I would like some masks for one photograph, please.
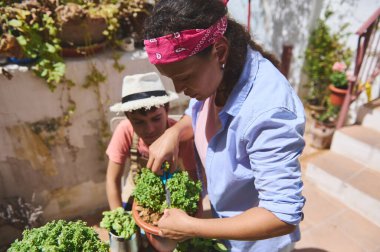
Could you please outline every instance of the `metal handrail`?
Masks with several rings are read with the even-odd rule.
[[[354,76],[349,82],[348,91],[346,95],[340,111],[336,127],[338,129],[344,126],[350,105],[354,101],[358,98],[362,90],[359,86],[362,82],[362,77],[366,77],[365,78],[364,82],[375,78],[374,73],[378,74],[378,70],[380,67],[379,54],[375,59],[369,54],[373,51],[367,49],[374,49],[375,53],[380,47],[380,34],[376,35],[379,30],[380,14],[380,8],[378,8],[362,26],[358,30],[356,33],[359,37],[358,38],[357,48],[355,61]],[[378,61],[375,64],[374,60]]]

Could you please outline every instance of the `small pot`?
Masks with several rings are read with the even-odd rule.
[[[316,148],[321,149],[326,149],[330,147],[335,129],[335,125],[324,124],[315,120],[312,123],[310,130],[311,134],[311,145]]]
[[[331,85],[330,83],[329,88],[331,92],[330,96],[330,100],[331,104],[335,105],[336,106],[340,106],[343,104],[344,100],[345,97],[348,91],[347,89],[336,88],[332,83]]]
[[[126,239],[122,237],[114,235],[112,232],[109,232],[110,240],[110,251],[113,252],[138,252],[141,242],[141,238],[139,232],[134,233],[130,239]]]

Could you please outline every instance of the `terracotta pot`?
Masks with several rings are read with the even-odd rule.
[[[174,250],[177,245],[176,241],[158,236],[159,232],[159,228],[146,222],[145,222],[140,218],[139,213],[137,209],[138,204],[136,200],[134,200],[132,207],[132,215],[137,225],[144,230],[148,239],[150,243],[154,248],[160,252],[170,252]],[[202,199],[201,197],[198,203],[198,209],[195,215],[197,217],[201,217],[203,212]]]
[[[63,57],[82,57],[92,55],[103,50],[106,46],[106,42],[102,42],[104,43],[97,44],[93,44],[88,46],[68,47],[62,47],[62,51],[61,53]]]
[[[345,97],[348,91],[345,89],[336,88],[334,85],[330,84],[329,86],[330,92],[331,90],[330,96],[330,100],[331,104],[337,106],[341,106],[343,103]]]
[[[87,17],[81,20],[72,20],[65,22],[61,24],[61,30],[58,36],[61,40],[62,46],[64,47],[87,46],[104,42],[106,38],[102,32],[107,29],[107,25],[106,20],[102,17]]]
[[[146,222],[145,222],[140,218],[139,213],[137,209],[138,204],[136,200],[133,201],[132,210],[132,215],[137,225],[141,228],[147,233],[158,235],[159,233],[159,228]]]
[[[310,130],[311,134],[311,145],[316,148],[321,149],[326,149],[330,147],[335,129],[335,125],[333,124],[324,124],[315,120],[313,120]]]
[[[140,217],[137,208],[138,204],[136,200],[134,200],[132,207],[132,214],[135,221],[137,225],[145,231],[146,236],[149,241],[149,242],[154,248],[160,252],[169,252],[173,251],[176,247],[177,246],[177,242],[176,241],[158,236],[159,232],[159,228],[148,223],[143,221]]]
[[[150,244],[159,252],[172,252],[177,246],[177,241],[166,238],[161,237],[157,235],[149,234],[151,233],[146,233],[146,236],[149,241]]]

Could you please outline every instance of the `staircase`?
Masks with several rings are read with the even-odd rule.
[[[330,150],[312,158],[308,163],[306,171],[306,177],[319,188],[360,214],[376,225],[380,227],[380,98],[370,104],[365,105],[359,112],[358,117],[358,124],[341,128],[335,132]]]

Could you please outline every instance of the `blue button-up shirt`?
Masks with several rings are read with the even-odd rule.
[[[303,105],[285,77],[266,59],[259,53],[249,48],[244,68],[239,80],[219,114],[222,127],[210,140],[206,155],[206,171],[208,193],[214,216],[221,218],[235,216],[253,207],[261,207],[267,209],[283,221],[290,224],[298,225],[302,218],[302,209],[306,200],[302,195],[303,182],[302,184],[300,165],[298,159],[304,147],[303,139],[305,120]],[[230,240],[225,242],[230,251],[270,251],[279,251],[287,245],[300,239],[299,227],[291,234],[264,240],[254,241],[238,241]],[[197,118],[203,102],[192,99],[186,112],[192,119],[193,129],[196,129]]]

